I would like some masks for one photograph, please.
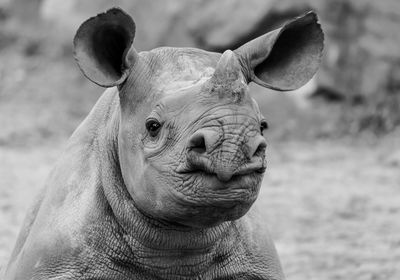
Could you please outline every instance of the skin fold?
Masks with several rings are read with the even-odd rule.
[[[136,26],[130,16],[117,7],[84,22],[75,36],[75,57],[84,75],[97,84],[108,87],[88,116],[71,137],[65,151],[53,169],[41,194],[26,218],[5,273],[5,280],[46,279],[284,279],[280,263],[267,229],[253,204],[257,197],[266,167],[266,142],[262,135],[267,126],[266,121],[249,91],[248,83],[254,81],[266,87],[287,90],[299,87],[313,76],[319,63],[322,50],[323,36],[314,13],[309,13],[288,23],[280,29],[262,36],[234,51],[228,50],[222,54],[189,48],[160,48],[138,54],[132,46]]]

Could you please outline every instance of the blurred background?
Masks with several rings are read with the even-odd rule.
[[[86,80],[75,65],[72,53],[72,37],[82,21],[113,6],[120,6],[133,16],[137,26],[135,45],[139,51],[161,46],[197,47],[212,51],[234,49],[249,40],[277,27],[287,20],[312,9],[317,12],[326,35],[324,60],[319,72],[311,82],[297,91],[288,93],[275,92],[252,85],[252,91],[271,127],[267,132],[269,165],[258,201],[276,244],[287,279],[396,279],[400,279],[400,13],[400,1],[396,0],[258,0],[190,1],[168,0],[96,0],[0,0],[0,269],[5,266],[27,209],[46,178],[52,166],[62,151],[70,134],[84,118],[104,90]]]

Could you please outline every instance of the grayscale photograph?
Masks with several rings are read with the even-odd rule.
[[[0,280],[242,280],[400,280],[400,0],[394,0],[88,0],[0,0]]]

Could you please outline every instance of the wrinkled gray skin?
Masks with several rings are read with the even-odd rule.
[[[280,90],[289,90],[301,86],[313,76],[319,63],[323,44],[323,36],[315,15],[309,13],[288,23],[282,28],[255,39],[234,51],[227,51],[222,54],[187,48],[160,48],[147,52],[137,53],[132,46],[135,30],[134,21],[120,9],[115,8],[85,22],[78,31],[74,42],[76,59],[85,76],[101,86],[108,87],[89,115],[72,136],[65,152],[50,175],[45,189],[26,219],[5,274],[5,280],[46,279],[284,279],[280,264],[267,230],[254,209],[248,211],[257,196],[265,168],[265,141],[261,134],[266,125],[256,103],[249,94],[248,83],[253,81],[263,86]]]

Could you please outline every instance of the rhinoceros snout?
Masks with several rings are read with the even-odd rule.
[[[253,136],[225,138],[220,132],[209,129],[202,129],[197,131],[190,137],[188,142],[186,172],[202,171],[208,173],[215,174],[220,181],[226,182],[236,175],[245,175],[256,172],[262,174],[265,170],[265,152],[267,144],[264,138],[258,134]]]

